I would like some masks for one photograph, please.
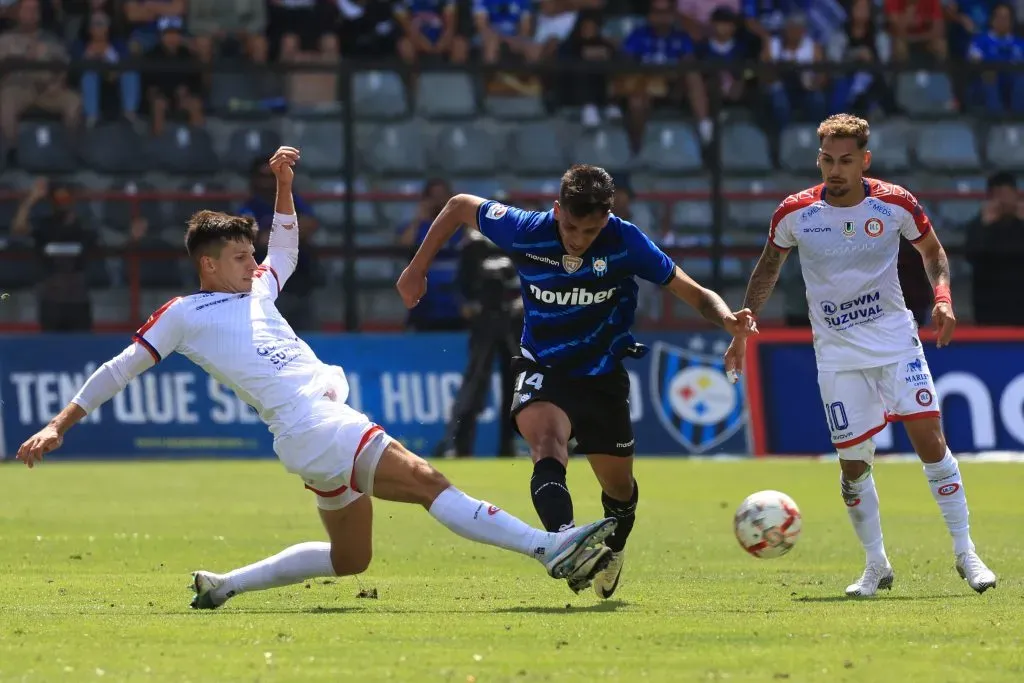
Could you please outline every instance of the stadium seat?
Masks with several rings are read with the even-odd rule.
[[[488,175],[494,172],[497,165],[499,152],[493,135],[478,126],[470,125],[452,125],[440,130],[432,156],[432,165],[447,173],[464,176],[473,175]]]
[[[664,205],[657,203],[640,201],[634,200],[631,204],[631,215],[629,220],[636,225],[643,231],[649,235],[655,235],[663,232],[664,227],[664,222],[661,218],[664,214]]]
[[[757,196],[746,200],[730,199],[725,202],[727,224],[724,231],[735,234],[741,232],[759,233],[762,237],[767,235],[770,219],[779,203],[790,192],[791,187],[788,182],[784,185],[778,179],[772,178],[755,179],[735,178],[726,178],[723,182],[723,189],[727,192],[739,192],[752,194]]]
[[[212,141],[208,132],[204,129],[196,128],[183,124],[169,124],[161,135],[154,139],[152,145],[154,161],[161,170],[177,174],[194,174],[213,173],[220,169],[220,163],[213,149]]]
[[[954,98],[951,84],[946,75],[940,72],[917,71],[900,73],[897,77],[895,94],[897,106],[912,116],[939,116],[954,113]]]
[[[511,171],[519,173],[538,175],[553,174],[558,178],[567,166],[566,147],[556,125],[549,121],[525,123],[513,129],[509,139],[508,159]]]
[[[429,119],[454,119],[469,118],[475,115],[477,107],[473,81],[468,74],[456,72],[426,72],[419,75],[417,83],[416,108],[418,114]]]
[[[182,184],[175,189],[181,192],[185,192],[191,196],[187,199],[176,199],[168,202],[169,219],[170,223],[166,226],[167,230],[178,236],[183,233],[186,223],[193,214],[202,210],[209,210],[227,212],[232,212],[238,203],[225,199],[212,199],[206,195],[212,193],[222,193],[226,191],[225,187],[218,183],[196,182]],[[155,230],[159,227],[151,224],[150,231]]]
[[[414,175],[423,174],[426,169],[426,158],[421,127],[415,121],[383,126],[377,133],[376,138],[370,146],[366,163],[378,172],[387,175]]]
[[[138,134],[130,124],[122,122],[102,124],[83,132],[80,151],[84,164],[89,168],[102,173],[138,173],[150,168],[152,164],[149,152],[149,140]]]
[[[707,234],[713,223],[711,204],[707,199],[679,200],[668,205],[668,221],[670,229],[677,232],[693,234]],[[652,189],[659,192],[686,192],[707,191],[710,187],[710,181],[705,178],[656,179]]]
[[[368,119],[397,119],[405,116],[408,110],[405,85],[398,73],[387,71],[364,71],[355,74],[352,82],[354,114],[359,118]]]
[[[816,163],[819,144],[816,127],[809,124],[793,124],[785,128],[780,135],[779,146],[779,155],[780,165],[784,170],[796,173],[814,173],[817,169]]]
[[[573,162],[592,164],[616,172],[627,169],[631,166],[632,158],[628,136],[623,129],[616,127],[606,127],[601,129],[586,131],[577,138],[573,147]]]
[[[924,202],[937,229],[940,239],[953,245],[963,240],[966,235],[965,227],[980,215],[981,203],[978,199],[968,198],[958,198],[954,197],[933,201]],[[935,189],[964,194],[986,191],[987,179],[982,176],[963,176],[952,179],[942,179],[936,183]]]
[[[104,202],[101,213],[104,223],[110,227],[122,233],[127,233],[134,213],[132,203],[128,201],[111,199]],[[139,215],[147,219],[151,230],[157,230],[170,223],[169,213],[163,202],[155,200],[139,201]],[[130,197],[142,193],[155,191],[155,187],[147,183],[129,180],[125,181],[115,181],[109,185],[108,191],[122,193]]]
[[[284,140],[291,146],[299,148],[302,154],[300,165],[303,171],[313,174],[336,174],[343,171],[345,159],[344,130],[340,120],[288,120],[285,126]]]
[[[871,127],[871,133],[870,148],[872,152],[872,171],[887,173],[905,171],[910,168],[909,149],[909,139],[913,134],[907,124],[896,121],[880,123]]]
[[[264,75],[260,74],[220,70],[214,70],[210,77],[210,91],[207,102],[210,109],[221,116],[264,117],[270,115],[266,110],[251,105],[264,98],[265,92],[263,85]]]
[[[231,132],[222,162],[225,168],[244,174],[248,174],[254,161],[268,159],[282,143],[281,137],[276,131],[263,127],[239,127]],[[305,165],[307,151],[313,152],[301,147],[303,155],[303,165]]]
[[[406,194],[410,196],[409,200],[382,201],[378,203],[383,223],[381,230],[391,230],[393,235],[397,236],[398,231],[408,224],[416,214],[424,184],[423,179],[395,179],[383,181],[375,185],[375,190],[380,192],[402,194]]]
[[[989,130],[986,142],[986,158],[989,163],[999,169],[1018,171],[1024,170],[1024,126],[1016,124],[995,125]]]
[[[701,147],[694,130],[689,124],[674,122],[651,122],[646,129],[643,143],[636,165],[654,172],[679,174],[697,172],[703,167]]]
[[[71,173],[79,167],[73,142],[67,130],[59,124],[48,122],[34,122],[22,121],[18,127],[17,157],[20,168],[32,173]]]
[[[980,165],[977,142],[972,127],[957,121],[947,121],[929,124],[918,124],[917,136],[916,155],[919,162],[929,170],[948,171],[976,171]]]
[[[541,97],[522,96],[490,95],[485,98],[484,107],[487,114],[499,120],[533,120],[543,118],[548,114]]]
[[[10,238],[0,235],[0,253],[3,257],[0,261],[0,290],[18,290],[30,288],[35,285],[39,275],[36,258],[36,254],[31,240],[22,238]]]
[[[345,218],[345,201],[342,197],[338,199],[321,199],[316,201],[314,205],[314,213],[326,229],[336,232],[342,232],[346,223]],[[354,219],[357,230],[374,230],[380,226],[380,220],[375,209],[374,203],[369,201],[356,201],[353,208],[354,212]],[[315,182],[314,188],[316,192],[341,194],[345,192],[345,181],[341,178],[324,178]],[[369,187],[365,179],[356,178],[355,191],[359,193],[367,192]]]
[[[768,141],[763,131],[754,124],[743,122],[724,124],[722,131],[722,157],[721,161],[723,169],[726,173],[741,174],[765,173],[772,170]]]
[[[400,272],[396,267],[395,259],[391,257],[360,257],[356,262],[356,275],[360,283],[364,283],[368,286],[393,284]],[[365,233],[360,236],[360,246],[371,247],[391,246],[395,243],[393,234],[386,232],[378,232],[376,233]]]
[[[498,199],[502,197],[505,190],[504,184],[495,178],[483,177],[456,179],[453,184],[453,190],[457,193],[465,193],[489,199]]]

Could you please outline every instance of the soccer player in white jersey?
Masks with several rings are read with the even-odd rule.
[[[921,254],[935,295],[932,315],[941,348],[950,342],[955,328],[947,257],[922,207],[907,189],[863,176],[870,166],[869,125],[865,120],[844,113],[827,119],[818,128],[820,146],[818,161],[824,183],[785,198],[772,216],[767,244],[749,280],[744,303],[756,316],[769,298],[789,249],[799,248],[813,334],[820,389],[832,441],[840,457],[842,494],[855,530],[866,552],[866,567],[861,577],[846,589],[847,596],[870,596],[893,584],[893,571],[884,548],[877,494],[872,474],[875,447],[871,438],[892,421],[901,421],[924,467],[924,473],[952,537],[956,570],[979,594],[996,585],[996,577],[979,558],[969,533],[968,507],[957,461],[948,449],[940,422],[939,401],[911,312],[906,309],[896,270],[900,236],[909,240]],[[726,369],[741,372],[746,343],[737,337],[726,352]]]
[[[301,477],[314,495],[330,542],[303,542],[273,556],[222,575],[200,570],[193,574],[194,608],[213,609],[239,593],[299,583],[314,577],[353,575],[366,570],[371,558],[371,495],[386,500],[419,504],[450,530],[468,539],[514,551],[540,561],[553,578],[567,578],[581,555],[597,547],[615,530],[616,520],[607,518],[578,529],[554,533],[537,530],[485,501],[473,499],[450,484],[444,476],[345,403],[349,388],[342,368],[323,364],[276,310],[275,300],[298,262],[299,230],[292,197],[293,167],[300,157],[296,148],[282,147],[272,157],[269,164],[277,179],[277,200],[266,260],[257,266],[252,253],[256,228],[252,220],[204,210],[191,218],[186,235],[186,247],[199,272],[200,292],[172,300],[157,310],[134,336],[134,343],[96,371],[62,412],[21,446],[16,456],[30,467],[61,445],[69,428],[124,388],[132,379],[174,351],[186,356],[256,409],[274,436],[274,449],[286,470]]]

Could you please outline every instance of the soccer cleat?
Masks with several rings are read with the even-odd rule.
[[[960,576],[967,581],[971,588],[980,594],[984,593],[987,589],[997,587],[997,577],[983,562],[974,550],[959,554],[956,559],[956,569]]]
[[[577,594],[591,586],[594,578],[608,563],[611,558],[611,550],[603,545],[589,550],[581,554],[568,580],[568,587]]]
[[[856,597],[870,597],[875,595],[877,591],[882,589],[891,590],[894,578],[892,567],[888,563],[884,565],[876,562],[869,562],[859,580],[847,587],[845,592],[847,596]]]
[[[602,599],[607,599],[611,597],[617,589],[624,563],[624,549],[618,552],[610,552],[609,560],[603,569],[599,570],[594,577],[593,582],[594,591],[597,596]]]
[[[556,533],[552,547],[538,549],[537,557],[542,561],[551,577],[558,579],[566,579],[572,574],[581,556],[588,550],[596,547],[615,531],[618,521],[613,518],[606,518],[584,526]]]
[[[191,609],[215,609],[225,603],[227,598],[232,597],[233,593],[229,593],[226,599],[217,603],[214,597],[214,591],[221,586],[223,580],[222,576],[206,571],[197,571],[192,573],[192,588],[196,592],[190,605]]]

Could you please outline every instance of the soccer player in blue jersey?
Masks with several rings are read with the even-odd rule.
[[[547,530],[570,528],[574,523],[573,503],[566,485],[567,443],[575,436],[578,452],[586,455],[602,488],[602,503],[607,515],[618,520],[618,528],[603,546],[581,556],[568,583],[576,593],[592,584],[599,597],[608,599],[616,590],[623,565],[625,543],[634,523],[639,490],[631,472],[635,443],[628,402],[630,381],[621,360],[647,353],[631,336],[637,302],[637,276],[662,286],[700,312],[707,319],[740,337],[757,332],[749,309],[733,313],[718,295],[693,281],[636,226],[612,214],[615,186],[605,169],[576,164],[563,175],[558,199],[548,212],[526,211],[471,195],[455,195],[435,219],[418,251],[396,285],[407,308],[415,307],[426,291],[426,275],[433,258],[461,225],[475,226],[514,259],[520,276],[525,314],[520,356],[515,359],[516,384],[511,417],[529,445],[534,467],[530,490],[536,510]]]

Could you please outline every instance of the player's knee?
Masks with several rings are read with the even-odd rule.
[[[540,431],[529,443],[534,462],[536,462],[544,458],[552,458],[560,462],[564,465],[568,459],[568,443],[566,438],[555,429]]]
[[[875,443],[869,439],[861,443],[841,448],[837,448],[840,464],[844,479],[851,481],[859,478],[870,468],[874,461]]]
[[[418,458],[413,466],[411,474],[415,489],[420,497],[420,501],[424,506],[429,507],[439,494],[451,486],[445,475],[422,459]]]
[[[368,547],[363,549],[347,548],[332,543],[331,552],[331,561],[333,570],[337,576],[349,576],[364,573],[369,567],[372,560],[372,549]]]

